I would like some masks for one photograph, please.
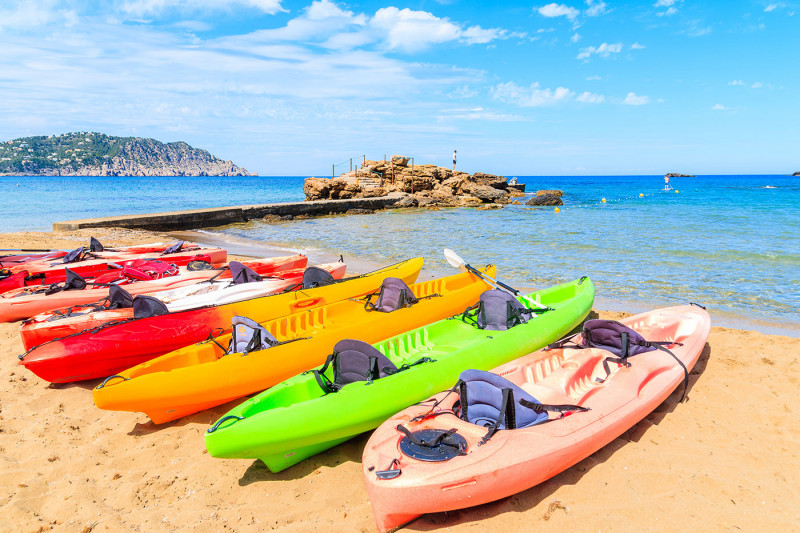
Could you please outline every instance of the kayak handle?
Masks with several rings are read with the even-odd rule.
[[[289,306],[293,309],[302,309],[309,308],[315,306],[319,304],[324,304],[325,302],[324,298],[320,297],[315,298],[311,298],[304,300],[298,300]]]
[[[103,380],[103,382],[99,384],[96,388],[96,390],[98,390],[102,388],[106,385],[108,381],[114,378],[121,378],[125,381],[129,380],[131,378],[126,378],[125,376],[119,375],[112,375]]]
[[[223,417],[215,423],[212,427],[207,430],[207,433],[213,433],[219,428],[221,424],[228,420],[234,419],[239,420],[243,420],[245,417],[234,415],[228,415]]]

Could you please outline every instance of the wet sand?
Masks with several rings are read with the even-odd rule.
[[[16,364],[22,350],[17,323],[0,325],[0,531],[18,532],[53,531],[375,531],[371,510],[363,485],[360,458],[368,436],[363,435],[277,474],[270,473],[260,461],[212,459],[204,450],[203,435],[209,424],[232,407],[233,403],[156,427],[142,414],[100,411],[92,403],[91,390],[100,380],[64,385],[50,385]],[[800,339],[712,326],[710,339],[691,377],[688,402],[677,404],[680,390],[622,436],[582,462],[542,484],[510,498],[468,509],[425,516],[404,527],[409,531],[474,531],[487,529],[509,531],[792,531],[800,525],[800,392]],[[170,236],[120,230],[96,231],[66,235],[43,233],[0,234],[0,247],[73,248],[86,243],[91,233],[109,246],[171,240]],[[624,315],[600,310],[593,312],[603,318],[619,318]]]

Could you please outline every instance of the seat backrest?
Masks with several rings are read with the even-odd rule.
[[[359,340],[345,339],[336,343],[333,350],[334,385],[338,387],[358,381],[370,381],[381,378],[396,372],[398,368],[385,355],[369,344]]]
[[[462,372],[459,377],[460,417],[470,423],[485,427],[490,427],[499,420],[498,429],[511,429],[528,427],[548,420],[547,411],[539,412],[521,405],[520,400],[526,400],[532,403],[541,404],[538,400],[513,383],[496,374],[485,371],[471,369]],[[504,389],[509,390],[505,407],[503,401]]]
[[[234,316],[232,320],[232,337],[227,353],[241,353],[246,354],[254,351],[266,349],[280,343],[268,330],[252,319],[242,316]]]
[[[582,337],[582,347],[595,347],[607,350],[620,357],[625,358],[641,353],[657,350],[654,346],[649,346],[643,336],[634,330],[617,321],[600,319],[592,319],[585,322],[583,326]]]
[[[530,311],[526,308],[512,295],[505,291],[497,289],[492,289],[481,294],[477,311],[476,319],[479,328],[487,330],[495,330],[499,331],[509,329],[521,323],[527,322]]]
[[[414,304],[419,301],[415,296],[410,287],[400,279],[392,277],[388,277],[383,280],[380,288],[378,298],[375,304],[370,306],[375,310],[388,313]]]
[[[302,282],[303,289],[308,289],[331,284],[335,281],[332,275],[328,271],[321,268],[312,266],[307,268],[304,272]]]
[[[100,241],[98,240],[94,237],[90,237],[90,251],[93,252],[100,252],[104,251],[104,248]]]
[[[163,255],[175,253],[179,252],[184,243],[184,241],[179,241],[174,244],[164,249],[164,250],[161,255]]]
[[[109,302],[108,309],[133,308],[133,297],[122,287],[118,285],[111,285],[109,289]]]
[[[81,247],[67,253],[66,255],[62,257],[60,263],[66,263],[77,262],[81,260],[83,255],[83,251],[85,250]]]
[[[262,281],[263,279],[260,275],[250,268],[237,261],[230,261],[228,265],[232,276],[232,280],[234,284],[241,284],[253,282]]]
[[[64,290],[81,290],[85,288],[87,284],[83,277],[68,268],[65,267],[66,277],[65,283]]]
[[[134,313],[134,318],[138,319],[164,315],[169,313],[167,306],[162,301],[155,297],[144,295],[138,295],[133,298],[132,306]]]

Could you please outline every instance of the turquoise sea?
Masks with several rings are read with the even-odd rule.
[[[708,307],[716,324],[800,336],[800,201],[800,177],[768,176],[703,176],[671,179],[672,191],[663,191],[663,176],[517,177],[531,191],[554,188],[564,190],[564,205],[557,214],[552,207],[532,209],[520,204],[490,211],[463,208],[434,210],[391,210],[369,215],[354,215],[269,223],[256,221],[207,230],[208,235],[234,240],[259,241],[306,252],[316,259],[357,257],[369,263],[387,263],[418,254],[426,258],[426,272],[439,274],[452,270],[443,259],[442,248],[452,248],[471,264],[495,263],[502,280],[522,288],[538,288],[588,274],[597,285],[597,308],[636,311],[694,301]],[[0,177],[8,201],[0,217],[1,231],[49,230],[54,221],[109,215],[302,200],[302,177],[211,178],[35,178]]]

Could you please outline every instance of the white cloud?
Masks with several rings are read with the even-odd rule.
[[[581,49],[576,58],[588,60],[593,54],[601,57],[607,58],[612,54],[620,53],[622,49],[622,43],[609,44],[605,42],[596,47],[592,46]]]
[[[661,17],[664,16],[669,16],[673,15],[677,13],[677,9],[675,7],[671,7],[666,10],[667,11],[657,13],[657,16]]]
[[[630,48],[633,50],[636,50],[645,49],[646,47],[637,42],[634,42],[631,46]]]
[[[571,36],[570,40],[572,43],[576,43],[580,40],[581,36],[576,32]]]
[[[672,6],[678,2],[680,0],[658,0],[654,5],[654,7],[668,7]]]
[[[586,2],[588,7],[585,12],[585,15],[590,17],[599,16],[604,14],[608,12],[606,8],[607,7],[605,2],[596,0],[586,0]]]
[[[524,107],[536,107],[552,105],[567,101],[574,96],[574,92],[564,87],[559,87],[555,89],[545,88],[541,88],[539,82],[534,82],[528,87],[523,87],[519,86],[513,82],[509,82],[499,84],[492,89],[492,97],[497,100],[518,105]]]
[[[588,92],[584,92],[576,97],[576,101],[584,103],[601,103],[605,101],[605,96]]]
[[[202,10],[223,10],[235,6],[242,6],[255,8],[267,14],[274,14],[279,12],[286,11],[281,5],[281,0],[127,0],[119,3],[119,12],[135,17],[141,17],[157,15],[172,10],[184,12],[194,12]]]
[[[574,8],[561,4],[551,3],[541,7],[537,10],[539,14],[545,17],[551,18],[563,16],[573,21],[580,13],[580,11]]]
[[[595,81],[602,80],[602,77],[598,75],[593,75],[586,78],[587,81]]]
[[[768,5],[764,8],[764,12],[769,12],[773,11],[779,7],[779,5],[774,3]]]
[[[637,96],[634,92],[630,92],[625,96],[627,97],[623,100],[623,104],[636,106],[643,105],[650,103],[650,96]]]
[[[728,108],[723,105],[719,104],[716,104],[710,109],[720,111],[728,110],[730,108]]]
[[[751,85],[751,88],[756,89],[764,87],[762,86],[764,85],[760,82],[756,82]]]
[[[737,86],[745,85],[745,82],[741,80],[734,80],[729,82],[728,81],[728,85]]]

